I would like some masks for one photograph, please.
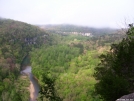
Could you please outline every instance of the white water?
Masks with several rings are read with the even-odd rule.
[[[32,73],[31,72],[31,66],[27,66],[25,70],[21,71],[21,73],[24,73],[29,75],[30,81],[30,101],[38,101],[35,99],[39,96],[38,95],[40,88],[38,83],[36,79],[34,78]]]

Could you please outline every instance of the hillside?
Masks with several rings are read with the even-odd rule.
[[[8,19],[0,19],[0,96],[0,101],[25,101],[29,100],[29,94],[28,89],[30,82],[29,84],[29,79],[26,75],[25,79],[24,77],[20,75],[20,69],[24,69],[22,68],[20,68],[22,61],[24,58],[24,57],[28,55],[31,50],[35,48],[39,48],[43,43],[48,43],[49,39],[47,38],[49,38],[48,34],[39,28],[35,26],[21,22]]]
[[[32,47],[37,48],[43,44],[45,42],[47,42],[47,35],[44,31],[40,30],[38,27],[21,22],[17,21],[10,20],[8,19],[9,20],[2,19],[4,20],[0,20],[0,48],[1,52],[0,56],[1,55],[5,58],[10,58],[14,59],[15,62],[20,63],[21,63],[23,59],[29,52],[30,50],[31,52]],[[46,36],[44,36],[45,34]]]

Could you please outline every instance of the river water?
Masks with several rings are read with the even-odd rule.
[[[34,77],[32,73],[31,72],[31,68],[32,70],[31,66],[27,66],[26,69],[21,71],[21,73],[25,73],[29,75],[30,81],[30,101],[38,101],[35,99],[39,96],[38,95],[40,89],[39,85],[37,81]]]

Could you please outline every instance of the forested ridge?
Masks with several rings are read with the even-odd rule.
[[[58,25],[37,25],[40,27],[46,30],[46,31],[60,33],[60,34],[64,34],[64,32],[69,32],[67,33],[71,32],[86,33],[92,33],[94,35],[98,35],[111,34],[115,34],[118,30],[119,29],[105,28],[96,28],[85,26],[72,25],[66,24],[60,24]]]
[[[16,62],[18,63],[22,63],[21,62],[23,58],[32,48],[33,47],[37,48],[37,47],[41,46],[42,43],[46,41],[45,38],[48,38],[46,37],[40,37],[46,35],[46,33],[45,32],[40,30],[38,27],[34,26],[32,26],[28,24],[22,22],[10,20],[0,20],[0,35],[3,37],[0,37],[1,49],[1,51],[4,56],[5,57],[9,57],[11,55],[16,58]],[[44,38],[44,40],[42,39]],[[20,53],[22,54],[19,54]]]
[[[21,63],[24,57],[29,54],[29,53],[32,49],[33,48],[39,48],[43,43],[47,43],[48,39],[49,41],[47,34],[43,31],[41,30],[37,27],[32,25],[21,22],[8,19],[0,19],[0,101],[25,101],[29,100],[29,93],[28,89],[30,82],[29,83],[29,78],[26,76],[21,76],[20,74],[20,70],[24,69],[23,68],[21,65]]]

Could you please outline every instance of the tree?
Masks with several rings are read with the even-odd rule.
[[[39,100],[44,101],[44,99],[48,101],[62,101],[62,99],[61,98],[57,96],[54,86],[55,84],[54,85],[55,81],[55,78],[50,77],[48,74],[43,73],[42,77],[43,75],[43,82],[46,84],[41,85],[41,88],[39,94],[40,92],[40,95]]]
[[[105,100],[106,101],[114,101],[118,98],[125,94],[132,93],[134,90],[133,81],[134,83],[134,27],[132,26],[131,25],[126,34],[126,37],[124,38],[123,39],[120,43],[116,44],[112,44],[111,46],[111,50],[107,54],[103,54],[99,57],[101,61],[100,62],[96,68],[95,67],[96,73],[95,71],[94,76],[98,81],[98,82],[95,86],[95,92],[98,94],[100,94],[101,98]]]

